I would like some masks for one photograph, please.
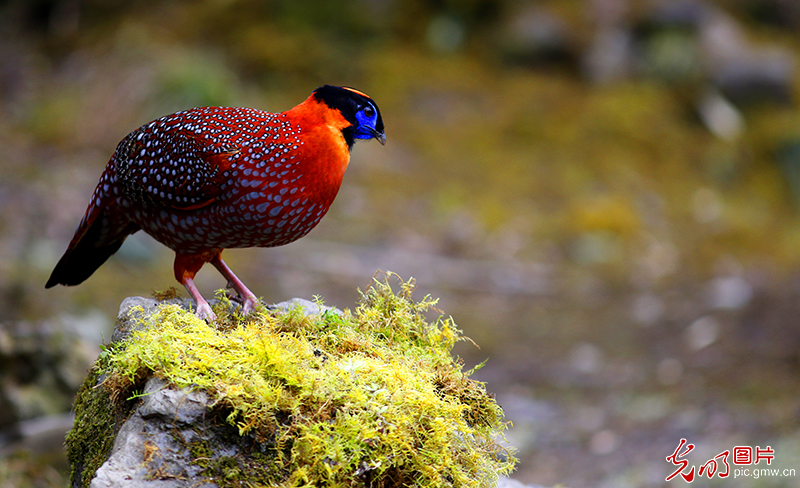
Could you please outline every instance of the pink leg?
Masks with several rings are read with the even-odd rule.
[[[185,277],[183,283],[189,293],[195,301],[197,306],[196,315],[200,318],[212,322],[216,320],[216,316],[207,301],[202,296],[191,278]]]
[[[254,310],[259,301],[256,297],[232,271],[221,258],[221,255],[217,255],[211,262],[228,281],[229,285],[232,286],[242,299],[242,312],[246,314]]]

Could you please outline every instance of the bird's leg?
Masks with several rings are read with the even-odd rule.
[[[219,254],[211,260],[211,264],[227,279],[229,283],[239,295],[242,300],[242,312],[246,314],[254,310],[258,302],[257,298],[232,271],[221,258],[221,254]]]
[[[184,254],[176,251],[176,255],[174,263],[174,271],[176,280],[183,284],[196,303],[197,307],[196,314],[197,316],[210,322],[216,320],[216,316],[208,303],[202,296],[193,281],[196,274],[204,264],[210,261],[222,251],[213,249],[195,254]]]
[[[194,283],[192,278],[186,276],[183,281],[184,286],[195,301],[197,306],[196,315],[200,318],[212,322],[216,320],[216,316],[207,301],[202,296]]]

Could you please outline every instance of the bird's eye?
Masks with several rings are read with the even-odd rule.
[[[367,106],[363,111],[363,112],[367,117],[371,117],[375,115],[375,112],[372,106]]]

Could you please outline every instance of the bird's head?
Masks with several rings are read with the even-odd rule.
[[[357,139],[376,139],[383,145],[386,141],[383,123],[379,108],[369,96],[353,88],[325,85],[315,90],[313,94],[314,98],[331,108],[339,111],[342,115],[351,125],[341,130],[350,148]]]

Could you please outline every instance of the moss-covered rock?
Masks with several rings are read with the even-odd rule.
[[[502,410],[451,354],[451,348],[463,337],[451,319],[426,320],[425,314],[436,302],[428,297],[417,303],[411,299],[412,282],[401,283],[396,294],[386,280],[368,288],[354,312],[296,305],[274,310],[263,309],[241,318],[224,298],[214,307],[219,321],[210,326],[174,301],[153,306],[138,305],[121,317],[120,326],[129,330],[101,354],[76,402],[76,424],[67,441],[75,486],[87,486],[97,472],[94,486],[105,486],[110,471],[128,469],[126,476],[167,482],[167,486],[254,486],[493,486],[499,474],[512,470],[515,459],[495,441],[505,427]],[[120,461],[120,451],[133,445],[134,460]]]

